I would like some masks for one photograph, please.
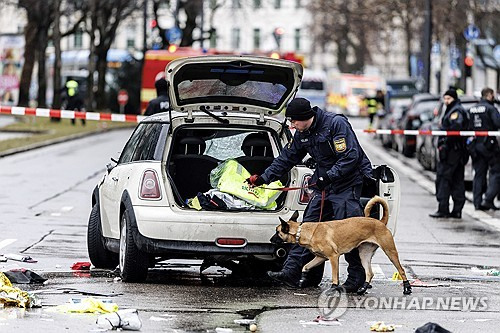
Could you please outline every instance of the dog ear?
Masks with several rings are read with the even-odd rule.
[[[285,233],[289,233],[289,226],[287,222],[285,221],[280,217],[279,218],[281,222],[281,232]]]
[[[297,209],[290,218],[291,221],[297,222],[298,216],[299,218],[299,213]]]

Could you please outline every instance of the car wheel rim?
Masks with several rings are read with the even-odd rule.
[[[124,223],[121,230],[120,236],[120,240],[119,259],[119,264],[120,272],[123,272],[123,270],[125,263],[126,242],[126,227],[125,223]]]

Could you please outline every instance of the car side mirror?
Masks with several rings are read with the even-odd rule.
[[[111,164],[113,163],[108,163],[106,166],[106,167],[108,174],[110,173],[112,169],[116,166],[117,163],[118,165],[118,161],[113,158],[111,158],[111,161],[115,163],[115,165]]]

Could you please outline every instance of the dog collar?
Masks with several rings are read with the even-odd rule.
[[[297,231],[296,236],[296,243],[299,243],[299,240],[301,233],[302,224],[300,224]]]

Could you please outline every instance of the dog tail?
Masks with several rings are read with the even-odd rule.
[[[365,217],[369,217],[371,212],[372,207],[377,203],[381,204],[383,208],[383,212],[381,220],[381,222],[387,225],[388,220],[389,216],[389,208],[387,202],[379,196],[375,196],[371,199],[370,199],[366,206],[364,210]]]

